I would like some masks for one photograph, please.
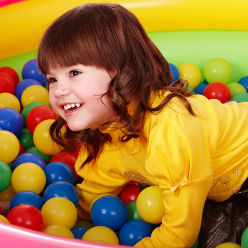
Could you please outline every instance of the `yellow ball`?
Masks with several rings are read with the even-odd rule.
[[[215,247],[218,248],[241,248],[241,246],[235,243],[227,242],[225,243],[223,243]]]
[[[188,81],[190,87],[192,88],[196,88],[199,84],[201,81],[201,72],[198,67],[192,64],[182,64],[178,69],[180,76],[181,79]]]
[[[83,236],[82,240],[94,242],[97,242],[105,244],[119,245],[119,240],[115,232],[109,228],[104,226],[95,226],[88,230],[87,230]]]
[[[4,222],[5,223],[10,224],[10,223],[7,218],[2,215],[0,215],[0,222]]]
[[[1,192],[0,193],[0,201],[11,201],[11,200],[16,193],[13,188],[11,184],[7,189]]]
[[[45,120],[39,123],[36,127],[33,134],[33,140],[35,145],[38,149],[40,151],[45,154],[52,155],[54,155],[60,152],[61,152],[62,148],[53,141],[50,135],[49,128],[50,130],[50,127],[55,120],[53,119],[47,119],[49,120]]]
[[[74,238],[74,236],[72,232],[71,233],[70,229],[64,226],[58,225],[51,225],[47,226],[44,230],[45,233],[51,234],[64,237],[70,238]]]
[[[0,160],[4,161],[5,163],[9,163],[13,161],[17,156],[19,152],[20,146],[19,140],[17,138],[14,134],[10,132],[5,130],[1,130],[0,133]]]
[[[48,90],[42,86],[38,85],[34,85],[27,87],[23,92],[21,97],[21,101],[23,108],[29,104],[35,102],[39,102],[43,103],[48,106],[49,106],[49,101]]]
[[[18,111],[19,113],[20,111],[20,103],[17,97],[14,95],[10,93],[4,92],[5,93],[0,93],[0,109],[3,108],[12,108]]]
[[[41,210],[42,215],[44,220],[45,226],[54,225],[60,225],[68,227],[70,229],[73,227],[77,219],[77,210],[75,206],[71,201],[66,198],[62,197],[55,197],[46,201],[43,206]]]
[[[161,223],[163,217],[165,213],[163,202],[163,198],[162,193],[158,186],[150,186],[141,191],[136,201],[136,206],[138,213],[143,220],[149,223],[156,224]]]
[[[39,166],[33,163],[28,162],[26,163],[20,164],[20,165],[16,167],[12,174],[11,181],[12,185],[14,189],[17,193],[23,191],[27,190],[32,191],[38,194],[41,193],[45,186],[46,182],[46,177],[44,172],[42,168]]]

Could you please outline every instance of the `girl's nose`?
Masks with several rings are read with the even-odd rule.
[[[54,95],[57,97],[65,96],[69,94],[70,94],[71,90],[70,92],[70,88],[69,85],[65,82],[61,82],[60,84],[60,81],[57,85],[56,89],[54,91]]]

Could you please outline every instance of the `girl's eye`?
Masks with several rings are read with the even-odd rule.
[[[53,83],[57,81],[55,78],[51,77],[49,78],[47,78],[47,83]]]
[[[78,76],[76,75],[80,74],[80,72],[75,70],[71,70],[73,71],[70,71],[70,75],[73,77]]]

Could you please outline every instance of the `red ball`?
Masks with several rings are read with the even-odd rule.
[[[24,146],[20,143],[20,147],[19,151],[18,156],[23,153],[25,152],[25,150]]]
[[[57,115],[51,107],[45,106],[41,105],[43,106],[37,106],[32,109],[28,114],[26,119],[26,123],[27,127],[32,134],[33,134],[34,130],[39,123],[45,120],[50,119],[57,119]]]
[[[79,179],[78,178],[78,176],[75,170],[75,163],[77,158],[77,154],[72,153],[68,152],[61,152],[55,155],[51,158],[50,163],[53,162],[58,161],[63,162],[70,166],[72,169],[75,175],[75,180]]]
[[[203,95],[207,97],[209,99],[217,99],[221,102],[224,103],[230,100],[231,98],[231,94],[229,89],[224,83],[218,82],[214,82],[210,84],[205,88]]]
[[[13,68],[9,67],[5,66],[7,67],[0,67],[0,72],[3,72],[9,75],[13,80],[16,86],[19,82],[19,77],[17,73]]]
[[[7,218],[11,224],[15,225],[42,232],[44,228],[44,221],[41,212],[35,207],[31,205],[26,204],[22,204],[15,207],[10,210],[7,216]]]
[[[120,197],[122,201],[126,204],[127,204],[137,199],[138,196],[140,192],[139,186],[134,184],[128,184],[121,192]]]
[[[0,93],[4,93],[5,92],[9,93],[14,94],[15,88],[16,86],[14,80],[7,74],[3,72],[0,72]]]

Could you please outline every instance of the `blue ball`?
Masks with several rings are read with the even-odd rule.
[[[85,227],[81,227],[81,226],[79,227],[75,227],[72,229],[71,230],[73,234],[76,239],[82,239],[83,236],[88,229],[89,231],[89,229]]]
[[[28,204],[33,206],[40,210],[41,210],[42,207],[44,202],[43,201],[40,195],[32,191],[22,191],[16,194],[15,194],[11,200],[10,205],[10,209],[11,209],[19,205],[24,204]]]
[[[170,68],[173,78],[172,83],[179,79],[179,72],[176,66],[170,63],[169,64]]]
[[[18,166],[21,164],[29,162],[39,165],[42,168],[44,168],[46,164],[44,161],[39,155],[32,153],[31,153],[26,152],[21,154],[13,161],[12,166],[12,171]]]
[[[46,79],[45,75],[40,72],[38,68],[38,66],[37,59],[31,59],[33,60],[29,60],[23,67],[22,71],[22,75],[23,79],[33,79],[41,83],[43,85],[41,86],[46,86]]]
[[[109,228],[115,231],[119,230],[122,225],[128,220],[128,212],[126,206],[123,201],[122,201],[117,197],[109,195],[101,197],[95,201],[91,208],[91,217],[92,223],[96,226],[104,226]]]
[[[61,181],[66,181],[74,185],[75,181],[75,175],[71,167],[65,163],[64,162],[56,161],[48,164],[44,167],[44,171],[46,175],[46,185],[48,185],[54,182]]]
[[[1,129],[9,131],[11,132],[17,136],[19,136],[20,135],[24,125],[24,121],[22,115],[16,110],[12,108],[3,108],[1,109],[0,110],[0,128],[3,128]]]
[[[246,76],[242,78],[239,80],[239,82],[246,90],[247,92],[248,90],[248,76]]]
[[[17,84],[15,91],[15,95],[19,100],[21,103],[21,97],[24,90],[30,86],[35,85],[42,85],[39,82],[31,79],[27,79],[23,80]]]
[[[68,199],[73,202],[73,204],[77,207],[79,200],[79,198],[78,193],[76,189],[71,183],[64,181],[58,181],[53,183],[52,183],[48,186],[44,192],[44,200],[45,202],[50,199],[54,197],[64,197]]]
[[[133,246],[142,239],[146,237],[150,237],[153,229],[151,225],[146,222],[142,220],[132,220],[127,222],[121,227],[121,228],[118,235],[119,236],[120,244],[128,246]]]
[[[203,83],[199,85],[194,89],[195,93],[195,94],[199,94],[203,95],[203,93],[208,84],[207,83]]]

